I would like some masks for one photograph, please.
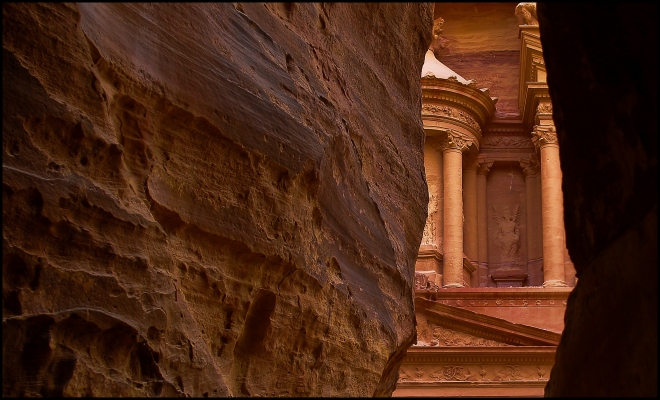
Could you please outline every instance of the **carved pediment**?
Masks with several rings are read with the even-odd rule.
[[[513,323],[504,319],[477,313],[458,307],[451,306],[435,301],[417,297],[415,301],[416,315],[418,323],[418,346],[446,346],[460,346],[469,347],[473,346],[494,347],[501,343],[512,346],[554,346],[558,345],[561,334],[543,329],[521,324]],[[435,327],[439,327],[434,333]]]
[[[438,324],[429,323],[427,325],[428,329],[418,329],[417,346],[448,347],[494,347],[511,346],[511,345],[498,341],[482,337],[458,330],[449,328]]]

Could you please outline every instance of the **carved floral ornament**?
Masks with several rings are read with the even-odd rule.
[[[537,157],[532,154],[529,158],[525,159],[519,159],[519,161],[525,177],[532,177],[537,176],[540,171],[540,165],[539,161]]]
[[[505,136],[485,136],[483,139],[483,147],[513,148],[531,148],[532,144],[528,138],[521,137]]]
[[[481,128],[475,119],[467,113],[463,111],[453,107],[442,105],[425,104],[422,106],[422,110],[428,113],[441,116],[452,118],[462,122],[466,124],[479,133],[481,133]]]
[[[489,171],[493,164],[493,161],[488,160],[488,158],[484,155],[479,155],[478,159],[477,160],[477,173],[480,174],[486,175]]]
[[[545,145],[552,144],[558,144],[557,136],[555,127],[551,125],[537,125],[533,127],[532,136],[532,141],[537,148],[540,148]]]
[[[540,103],[537,108],[537,113],[540,114],[552,114],[553,110],[552,103],[546,102],[542,103]]]
[[[476,382],[505,382],[520,381],[524,382],[543,381],[548,381],[549,377],[546,376],[552,367],[551,365],[541,364],[484,364],[468,364],[444,363],[439,365],[425,366],[416,366],[407,365],[401,368],[399,372],[399,383],[406,382],[463,382],[467,381]]]
[[[436,142],[432,145],[439,151],[442,151],[446,149],[456,149],[462,152],[467,150],[471,145],[475,145],[475,141],[466,135],[456,131],[450,129],[445,131],[448,136],[442,140]]]

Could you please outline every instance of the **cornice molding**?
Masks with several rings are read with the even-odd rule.
[[[434,294],[416,293],[416,296],[431,301],[448,301],[447,304],[456,305],[455,300],[475,301],[475,304],[482,306],[517,306],[524,305],[521,300],[528,300],[528,305],[543,306],[564,306],[573,288],[568,288],[558,287],[554,288],[532,287],[525,287],[521,288],[467,288],[455,289],[447,288],[438,293]],[[510,304],[510,300],[515,300],[514,305]],[[496,304],[496,300],[501,300],[501,304]],[[536,300],[541,300],[540,304],[536,304]],[[489,301],[485,305],[483,301]]]
[[[423,104],[441,103],[444,105],[458,105],[463,107],[477,122],[482,129],[486,122],[495,112],[495,108],[496,98],[491,98],[488,89],[477,89],[475,84],[465,85],[455,80],[441,79],[425,77],[421,78],[422,100]]]

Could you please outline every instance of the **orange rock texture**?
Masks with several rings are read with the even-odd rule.
[[[567,248],[574,263],[578,281],[568,300],[563,331],[551,376],[544,393],[551,397],[658,397],[658,235],[657,114],[658,60],[657,3],[644,3],[622,3],[605,6],[595,3],[574,4],[539,3],[537,11],[561,159]]]
[[[401,360],[415,336],[412,287],[415,261],[425,220],[428,195],[424,177],[420,71],[431,37],[433,4],[92,4],[3,4],[3,395],[130,396],[388,395],[393,391]]]
[[[467,80],[475,80],[478,88],[489,88],[491,96],[498,97],[495,118],[519,118],[520,112],[518,102],[520,50],[520,41],[518,37],[518,20],[515,13],[517,3],[478,3],[463,2],[459,3],[435,3],[434,18],[443,18],[442,31],[431,45],[438,60]]]

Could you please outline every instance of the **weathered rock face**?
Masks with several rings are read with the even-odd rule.
[[[142,396],[201,395],[388,395],[393,390],[400,361],[415,337],[412,284],[414,265],[426,215],[427,191],[423,169],[423,140],[419,78],[425,52],[431,40],[432,4],[335,4],[3,4],[3,10],[3,395]]]
[[[495,118],[519,118],[520,113],[518,102],[520,50],[520,41],[518,37],[518,22],[515,12],[517,3],[469,3],[436,3],[434,13],[435,18],[441,18],[445,21],[442,26],[443,31],[431,45],[438,60],[468,80],[475,80],[479,88],[489,88],[492,96],[498,97]]]
[[[657,7],[653,2],[634,5],[622,4],[605,7],[595,3],[570,6],[538,3],[538,15],[549,86],[560,146],[567,246],[577,272],[578,283],[568,300],[564,330],[551,376],[545,392],[547,396],[657,396],[657,95]]]

